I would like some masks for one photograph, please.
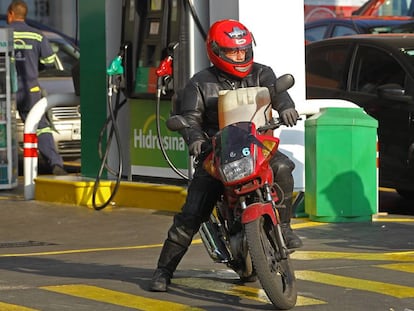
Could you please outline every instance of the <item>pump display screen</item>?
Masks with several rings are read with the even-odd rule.
[[[158,21],[151,21],[149,25],[149,35],[157,35],[159,34],[160,26],[160,22]]]
[[[161,10],[162,6],[162,0],[151,0],[151,10],[153,11],[157,11]]]
[[[186,38],[187,21],[188,16],[185,13],[184,1],[174,0],[126,0],[123,13],[123,35],[122,40],[125,44],[125,60],[126,92],[128,97],[139,98],[152,98],[157,91],[158,76],[157,75],[157,69],[161,62],[171,53],[177,56],[176,65],[178,62],[179,55],[186,55],[188,43]],[[172,74],[168,80],[168,92],[162,96],[168,97],[173,93],[169,92],[180,82],[180,85],[185,83],[188,75],[186,62],[180,60],[181,66],[175,66],[175,76],[179,74],[180,80],[172,79]]]

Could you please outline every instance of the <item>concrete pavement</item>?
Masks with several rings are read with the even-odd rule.
[[[0,228],[0,310],[89,310],[105,310],[116,311],[136,309],[147,310],[272,310],[258,282],[241,284],[233,272],[228,270],[225,265],[212,262],[197,236],[176,272],[170,292],[163,294],[147,292],[148,284],[173,214],[170,212],[147,208],[134,208],[112,205],[100,211],[77,205],[36,200],[24,201],[21,188],[10,190],[1,190],[0,195],[0,213],[2,221]],[[304,242],[304,247],[292,254],[298,285],[299,297],[295,310],[308,311],[349,310],[414,311],[414,217],[410,215],[396,215],[382,213],[374,217],[373,222],[359,223],[316,223],[304,218],[293,219],[293,226]],[[387,202],[392,207],[399,200],[391,192]]]

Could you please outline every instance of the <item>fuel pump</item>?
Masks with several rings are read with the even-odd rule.
[[[201,34],[200,42],[203,47],[206,34],[191,0],[149,0],[145,1],[129,0],[124,0],[122,13],[123,23],[122,40],[127,46],[124,57],[125,73],[125,95],[128,99],[131,114],[131,145],[130,152],[132,180],[136,175],[141,181],[146,176],[162,177],[164,182],[166,177],[188,179],[183,169],[184,164],[190,175],[192,171],[192,161],[182,159],[188,159],[188,151],[184,141],[179,134],[168,130],[163,123],[171,114],[171,107],[167,116],[165,107],[171,106],[171,102],[176,90],[183,88],[190,77],[190,72],[194,67],[194,35],[191,25],[191,19],[197,27],[197,40]],[[148,112],[150,108],[154,112],[154,98],[156,103],[154,116]],[[151,120],[155,121],[156,128],[152,131]],[[204,3],[199,3],[198,8],[208,6]],[[208,60],[201,64],[201,67],[208,66]],[[202,48],[202,55],[206,58],[204,48]],[[163,169],[167,163],[169,168]],[[159,162],[161,156],[163,164]]]
[[[131,119],[131,143],[130,147],[131,171],[131,180],[152,180],[159,177],[176,178],[178,173],[180,180],[185,177],[184,166],[188,166],[188,162],[183,160],[183,154],[187,155],[186,146],[184,141],[179,134],[169,131],[162,122],[168,117],[166,108],[171,106],[170,102],[175,91],[183,87],[190,75],[189,28],[189,11],[183,0],[149,0],[145,1],[125,0],[123,4],[123,21],[122,42],[127,44],[124,59],[125,95],[128,99]],[[171,168],[171,162],[178,162],[179,169]]]
[[[174,50],[177,48],[178,44],[177,42],[171,42],[168,47],[168,53],[167,57],[162,60],[159,66],[156,71],[157,77],[157,91],[156,95],[157,101],[156,109],[157,123],[157,136],[161,151],[165,159],[171,168],[174,172],[185,180],[189,181],[191,177],[191,172],[192,168],[190,163],[189,175],[184,174],[175,167],[174,163],[170,160],[166,151],[163,146],[161,134],[160,123],[160,102],[161,94],[166,94],[166,88],[173,78],[173,62]],[[191,14],[191,15],[201,34],[204,40],[206,39],[206,33],[204,29],[198,16],[194,6],[190,0],[186,2]]]
[[[188,66],[181,65],[179,70],[174,76],[178,78],[173,80],[173,58],[179,53],[181,58],[187,55],[187,43],[185,39],[179,44],[183,29],[188,29],[182,1],[176,0],[143,1],[125,0],[123,4],[122,19],[123,28],[121,38],[123,44],[119,53],[113,60],[107,69],[108,85],[107,105],[109,115],[100,133],[99,146],[99,154],[101,161],[101,165],[95,181],[92,200],[94,209],[99,210],[105,208],[113,199],[118,189],[122,177],[123,159],[120,134],[116,122],[118,111],[128,99],[144,100],[149,99],[153,102],[155,94],[156,104],[156,114],[157,134],[161,150],[165,158],[171,167],[175,168],[169,159],[161,141],[160,103],[161,99],[170,99],[178,81],[185,81],[185,78],[179,79],[178,77],[185,77]],[[104,169],[116,177],[116,183],[109,198],[101,205],[96,205],[96,195]],[[107,165],[110,144],[115,139],[119,161],[116,171]],[[106,149],[102,151],[102,141],[107,129],[109,129],[107,138]],[[126,99],[120,103],[121,91],[125,95]],[[112,103],[112,96],[116,94],[115,108]],[[183,178],[187,177],[176,169]],[[176,48],[180,45],[180,49]]]
[[[157,1],[149,0],[145,1],[125,0],[123,6],[123,21],[122,42],[128,43],[128,49],[126,50],[125,61],[126,96],[129,98],[139,99],[152,98],[156,94],[158,78],[156,71],[160,68],[160,62],[165,58],[178,56],[187,60],[189,55],[187,37],[188,27],[188,17],[187,10],[182,0],[161,0]],[[189,64],[182,61],[175,69],[179,69],[174,74],[174,84],[168,85],[168,91],[182,87],[182,83],[188,78]],[[171,44],[179,44],[172,51]],[[172,95],[165,94],[165,98]]]

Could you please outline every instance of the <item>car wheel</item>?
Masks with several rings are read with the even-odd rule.
[[[396,189],[397,193],[405,199],[412,200],[414,200],[414,191],[398,189]]]

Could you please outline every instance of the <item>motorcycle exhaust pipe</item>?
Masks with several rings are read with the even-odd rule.
[[[204,245],[208,253],[214,262],[223,263],[227,263],[231,261],[232,257],[230,252],[225,243],[219,236],[219,230],[217,222],[211,219],[203,223],[200,227],[199,232]]]

